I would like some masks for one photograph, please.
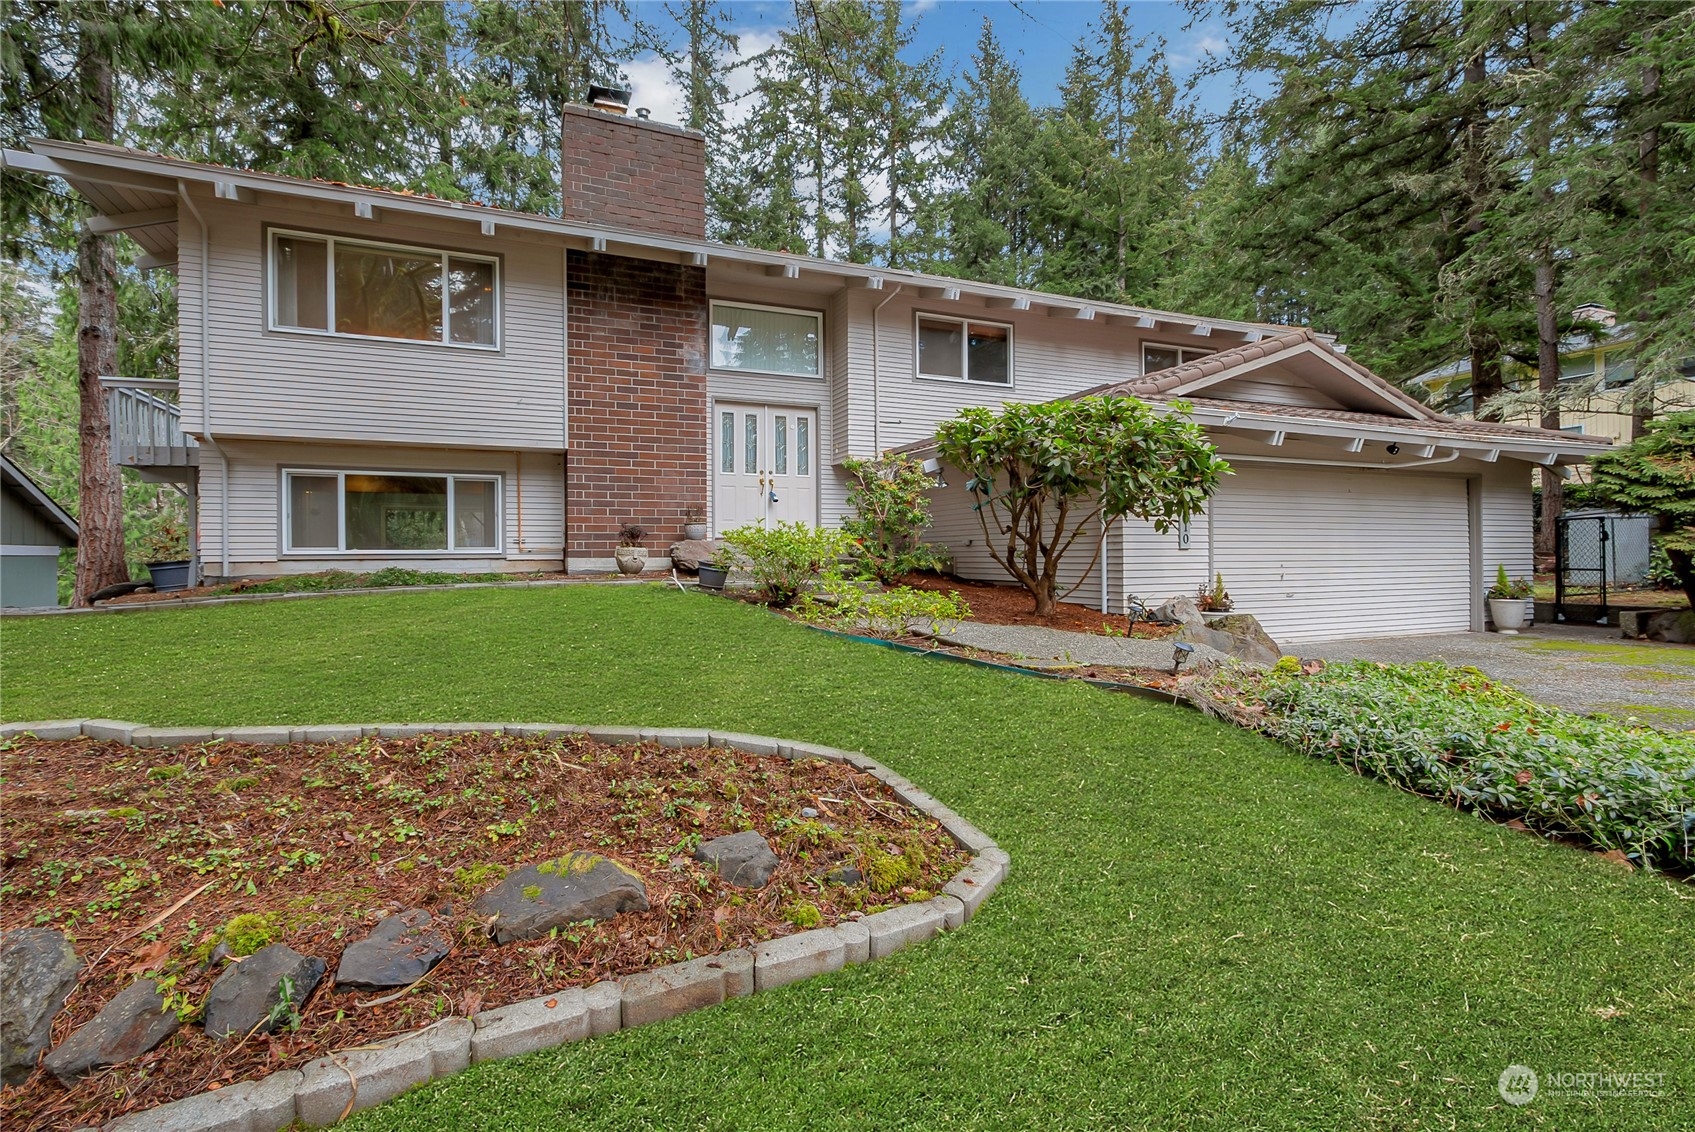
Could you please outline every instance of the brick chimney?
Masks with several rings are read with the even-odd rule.
[[[566,106],[563,114],[561,160],[563,216],[567,219],[627,228],[668,236],[696,238],[705,237],[705,143],[702,134],[679,127],[626,116],[628,92],[593,89],[596,107]]]

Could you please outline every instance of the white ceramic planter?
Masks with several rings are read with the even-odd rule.
[[[1489,598],[1488,602],[1490,617],[1497,632],[1515,633],[1529,625],[1529,610],[1532,603],[1526,599],[1505,599]]]

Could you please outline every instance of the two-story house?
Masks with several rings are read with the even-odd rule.
[[[1237,468],[1201,524],[1172,537],[1116,528],[1092,599],[1120,609],[1126,592],[1165,597],[1222,571],[1241,603],[1288,637],[1480,628],[1483,581],[1501,561],[1516,575],[1530,568],[1529,465],[1579,462],[1598,447],[1586,438],[1442,418],[1375,377],[1321,335],[734,246],[705,240],[702,138],[679,128],[581,107],[565,115],[563,216],[537,216],[401,193],[224,168],[109,146],[43,141],[4,155],[10,167],[65,179],[96,209],[92,225],[129,234],[179,279],[180,379],[174,390],[115,380],[111,393],[119,458],[149,475],[191,484],[196,500],[198,557],[206,577],[226,578],[402,564],[454,571],[608,570],[621,524],[646,526],[662,550],[692,508],[707,511],[714,531],[782,519],[834,525],[848,507],[839,461],[922,440],[961,407],[1069,397],[1094,388],[1194,399],[1196,414]],[[995,579],[974,526],[939,485],[937,533],[967,575]]]

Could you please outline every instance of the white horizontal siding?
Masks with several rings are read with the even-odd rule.
[[[370,570],[393,564],[419,569],[469,572],[551,570],[560,569],[563,523],[563,467],[560,453],[357,446],[329,444],[232,441],[219,446],[227,457],[229,575],[235,577],[315,572],[329,569]],[[282,468],[304,468],[340,470],[396,470],[500,474],[503,478],[503,553],[496,555],[345,555],[307,556],[282,554]],[[219,450],[202,449],[199,495],[199,546],[205,573],[222,575],[225,553],[225,471]]]
[[[1268,372],[1261,370],[1252,376],[1233,379],[1196,391],[1195,396],[1273,404],[1333,409],[1344,409],[1349,407],[1316,389],[1310,384],[1292,376]]]
[[[443,220],[429,226],[380,218],[376,223],[352,219],[344,208],[239,204],[202,199],[196,202],[210,229],[209,374],[212,434],[221,437],[311,437],[322,440],[553,449],[563,448],[564,410],[563,253],[560,246],[534,237],[523,241],[482,237],[474,224]],[[501,350],[493,351],[295,334],[266,330],[265,233],[266,224],[500,257]],[[201,286],[198,230],[191,220],[184,223],[179,270],[179,319],[184,351],[181,397],[185,429],[204,434],[198,348]]]
[[[1535,471],[1522,461],[1503,460],[1497,463],[1480,465],[1482,537],[1481,563],[1483,588],[1494,583],[1498,564],[1504,564],[1511,578],[1530,577],[1533,572],[1534,540],[1534,503],[1532,493]]]

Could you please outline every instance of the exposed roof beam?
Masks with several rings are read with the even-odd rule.
[[[1213,327],[1205,323],[1200,323],[1191,328],[1190,332],[1193,336],[1204,337],[1209,337],[1212,333]]]
[[[1537,463],[1544,466],[1552,466],[1557,462],[1558,454],[1550,452],[1541,455],[1536,458]]]
[[[709,254],[702,252],[696,252],[689,255],[687,261],[689,265],[697,267],[706,267],[709,263]]]
[[[1078,307],[1056,306],[1050,306],[1047,311],[1048,317],[1053,318],[1084,320],[1093,320],[1096,315],[1096,309],[1090,306]]]
[[[1286,437],[1286,432],[1282,430],[1275,430],[1269,436],[1266,442],[1269,446],[1280,447],[1284,444]]]
[[[92,216],[85,221],[86,230],[95,234],[107,234],[175,223],[178,218],[176,206],[115,214]]]
[[[361,200],[354,203],[354,213],[357,218],[364,219],[375,219],[375,209],[372,203],[368,201]]]
[[[216,199],[227,200],[244,204],[252,204],[257,202],[257,194],[251,189],[230,181],[219,180],[214,183],[214,191]]]
[[[496,233],[496,224],[494,220],[485,219],[480,222],[480,230],[482,235],[486,237],[493,237]]]
[[[593,252],[605,252],[607,249],[607,241],[605,237],[601,236],[595,236],[590,238],[590,247]]]
[[[768,265],[765,269],[765,275],[772,277],[778,277],[788,279],[798,279],[800,274],[800,267],[796,264],[782,264],[780,265]]]
[[[1428,459],[1434,457],[1436,450],[1436,445],[1431,444],[1421,446],[1417,452],[1418,458]]]
[[[1145,329],[1154,329],[1157,325],[1157,320],[1151,316],[1143,315],[1136,318],[1135,323],[1137,327]]]
[[[1364,446],[1365,441],[1363,437],[1356,436],[1349,440],[1346,446],[1346,450],[1350,453],[1358,453],[1362,451]]]
[[[986,307],[997,309],[1008,309],[1018,311],[1028,311],[1031,305],[1028,297],[1021,296],[1015,297],[991,296],[986,299]]]
[[[848,286],[857,289],[880,291],[884,289],[885,282],[884,277],[877,275],[852,278],[848,282]]]
[[[926,299],[947,301],[951,302],[958,301],[960,297],[960,288],[951,286],[945,286],[935,287],[919,287],[919,295]]]

